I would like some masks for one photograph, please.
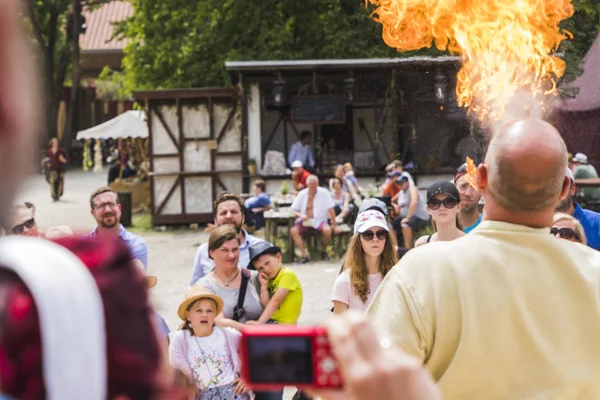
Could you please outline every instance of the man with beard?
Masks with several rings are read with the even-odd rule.
[[[250,259],[249,249],[259,243],[265,241],[247,233],[242,227],[244,223],[244,214],[243,203],[239,197],[233,194],[224,194],[215,200],[214,207],[215,213],[214,222],[216,226],[229,225],[236,229],[240,243],[238,266],[245,269],[248,266]],[[193,265],[190,286],[195,284],[199,279],[203,277],[214,269],[214,261],[209,257],[208,250],[208,242],[205,242],[198,248]]]
[[[476,227],[477,227],[482,220],[482,215],[479,211],[478,205],[481,197],[481,192],[473,188],[466,180],[467,167],[466,163],[458,168],[455,175],[454,183],[458,190],[461,198],[461,207],[459,211],[458,218],[461,227],[465,233],[468,233]]]
[[[117,236],[121,238],[126,245],[130,248],[133,258],[142,262],[145,268],[147,268],[147,257],[148,252],[146,243],[143,238],[128,231],[120,224],[121,212],[121,206],[116,192],[108,187],[105,187],[95,190],[90,197],[91,214],[97,222],[97,226],[88,236],[95,237]]]
[[[600,213],[595,212],[590,210],[584,209],[577,203],[573,202],[573,196],[575,195],[576,189],[574,174],[568,167],[566,170],[566,176],[570,179],[571,185],[567,197],[556,206],[556,211],[565,213],[572,216],[582,224],[587,241],[587,245],[597,250],[600,250]]]

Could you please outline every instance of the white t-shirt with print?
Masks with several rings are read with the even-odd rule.
[[[229,384],[237,378],[234,368],[232,357],[229,353],[226,339],[224,333],[219,329],[214,329],[212,335],[205,337],[201,337],[186,335],[188,351],[188,362],[192,370],[193,375],[193,379],[198,389],[201,390]],[[229,334],[240,336],[242,334],[231,328],[225,328]]]

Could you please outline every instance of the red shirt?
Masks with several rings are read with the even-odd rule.
[[[302,171],[300,174],[296,175],[295,180],[296,185],[301,184],[305,187],[306,187],[306,182],[307,178],[312,174],[303,168]]]
[[[62,156],[66,161],[66,154],[64,150],[65,149],[60,148],[55,152],[53,152],[51,148],[48,152],[48,156],[50,160],[50,169],[54,171],[62,171],[63,169],[64,163],[61,162],[59,157]]]

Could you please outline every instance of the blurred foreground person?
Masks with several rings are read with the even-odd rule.
[[[54,242],[15,237],[0,240],[0,313],[5,316],[0,323],[0,386],[6,395],[19,399],[129,399],[187,399],[190,381],[175,385],[174,371],[165,368],[166,360],[162,359],[157,334],[153,325],[154,314],[149,305],[147,290],[147,278],[133,265],[128,249],[117,240],[102,241],[78,238],[64,238]]]
[[[434,242],[410,251],[390,272],[375,295],[368,312],[379,332],[387,332],[392,343],[424,364],[436,380],[445,399],[600,399],[600,345],[600,254],[593,249],[565,240],[558,240],[549,234],[556,204],[567,196],[572,183],[565,175],[567,155],[566,146],[556,129],[546,122],[535,119],[518,119],[506,124],[492,137],[484,163],[478,166],[477,184],[485,200],[483,220],[476,229],[459,239],[448,242]]]
[[[0,391],[10,398],[22,400],[54,399],[65,400],[89,400],[182,399],[187,390],[185,380],[172,380],[185,386],[180,390],[177,385],[167,386],[165,377],[159,373],[161,359],[155,332],[151,322],[144,277],[131,265],[129,252],[115,240],[100,244],[88,240],[70,238],[61,240],[62,246],[48,241],[18,236],[1,238],[0,243],[0,368]],[[18,188],[31,170],[36,140],[39,100],[44,98],[39,90],[34,69],[36,62],[32,56],[21,24],[23,17],[17,0],[0,0],[0,126],[0,224],[6,227],[8,214]]]

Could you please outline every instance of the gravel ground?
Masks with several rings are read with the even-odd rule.
[[[165,319],[172,330],[177,329],[179,322],[176,312],[178,305],[182,301],[190,279],[192,263],[198,246],[208,239],[208,234],[201,232],[164,233],[150,232],[141,234],[147,242],[149,251],[149,273],[158,276],[158,284],[152,291],[152,300],[155,308]],[[60,225],[68,225],[76,232],[87,232],[95,226],[95,222],[90,214],[89,203],[89,196],[92,191],[106,184],[106,171],[97,173],[73,170],[66,172],[65,195],[59,202],[53,202],[50,196],[49,188],[41,174],[29,178],[17,200],[32,202],[36,207],[36,218],[41,230]],[[332,286],[340,266],[339,260],[330,262],[315,262],[307,264],[293,264],[287,265],[295,270],[303,285],[304,301],[300,324],[317,324],[325,320],[330,314],[331,304],[329,300]],[[290,399],[294,390],[286,390],[284,398]]]

